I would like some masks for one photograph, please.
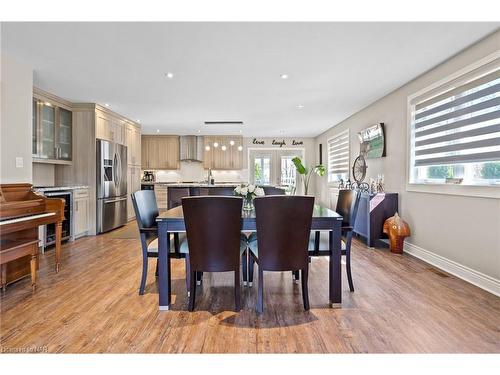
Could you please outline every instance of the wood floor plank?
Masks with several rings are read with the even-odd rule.
[[[195,312],[188,313],[183,260],[173,260],[173,310],[159,313],[156,281],[154,276],[155,260],[150,259],[146,293],[142,296],[137,295],[142,261],[139,240],[120,238],[113,233],[83,238],[63,246],[63,267],[57,275],[54,271],[53,256],[51,252],[41,256],[37,291],[32,295],[29,278],[9,286],[0,303],[0,344],[3,349],[45,346],[49,352],[74,353],[155,353],[421,353],[500,352],[500,298],[406,255],[399,256],[382,249],[369,249],[356,239],[353,244],[352,265],[356,292],[350,293],[343,272],[343,309],[328,309],[328,263],[326,258],[314,258],[310,268],[309,283],[311,311],[303,312],[300,284],[294,284],[290,273],[265,273],[264,314],[259,317],[255,312],[257,279],[252,288],[242,288],[242,311],[234,313],[233,273],[204,274],[203,286],[198,287]]]

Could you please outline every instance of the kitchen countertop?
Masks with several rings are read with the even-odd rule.
[[[166,185],[169,187],[222,187],[226,186],[231,187],[235,187],[241,184],[241,182],[226,182],[216,183],[213,185],[208,185],[207,183],[203,182],[141,182],[142,185]]]
[[[34,190],[40,192],[58,191],[69,190],[88,189],[88,186],[84,185],[69,185],[67,186],[56,186],[50,187],[46,186],[40,187],[34,187]]]

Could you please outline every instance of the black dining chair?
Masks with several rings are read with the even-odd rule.
[[[181,244],[181,252],[187,253],[187,268],[186,272],[189,279],[190,290],[189,303],[189,312],[194,310],[196,291],[196,280],[198,272],[218,272],[233,271],[235,287],[235,310],[239,311],[241,307],[240,272],[240,262],[241,256],[247,245],[245,236],[241,234],[241,226],[242,198],[238,197],[210,196],[197,196],[182,198],[182,204],[187,237]]]
[[[302,289],[304,309],[309,311],[308,286],[308,270],[309,266],[308,255],[308,248],[314,202],[314,197],[308,196],[265,196],[254,199],[256,219],[257,236],[256,240],[248,242],[251,258],[257,262],[259,275],[258,280],[258,292],[257,313],[263,313],[263,279],[264,271],[301,271]]]
[[[131,194],[137,224],[139,229],[143,259],[142,273],[139,291],[140,296],[144,294],[145,286],[147,278],[148,266],[148,258],[158,258],[158,231],[156,219],[159,213],[155,194],[153,190],[141,190]],[[179,251],[174,251],[179,249],[179,244],[175,241],[170,241],[171,246],[170,251],[174,254],[179,254]],[[156,276],[158,273],[158,261],[157,259],[156,272]],[[181,234],[181,238],[185,237]]]
[[[286,193],[285,189],[280,188],[272,186],[262,186],[265,195],[285,195]]]
[[[351,269],[351,246],[353,234],[361,193],[355,190],[339,190],[339,194],[335,211],[343,217],[342,228],[342,243],[341,254],[346,257],[346,270],[350,291],[354,293],[354,288]],[[322,251],[328,251],[329,247],[329,238],[330,232],[323,232],[317,231],[311,235],[309,245],[310,255],[313,255]]]

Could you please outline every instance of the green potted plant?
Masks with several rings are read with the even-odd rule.
[[[319,176],[324,176],[326,172],[326,168],[322,164],[317,165],[312,168],[308,168],[304,165],[299,157],[296,157],[292,159],[297,171],[300,175],[303,182],[304,190],[304,195],[307,195],[309,186],[310,179],[313,173],[317,174]]]

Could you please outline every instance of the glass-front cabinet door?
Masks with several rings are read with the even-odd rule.
[[[56,143],[55,139],[56,117],[56,112],[55,107],[46,103],[41,104],[40,139],[40,146],[38,156],[41,158],[52,159],[56,159]]]
[[[55,104],[37,97],[33,98],[32,129],[32,152],[34,159],[46,159],[53,160],[57,165],[57,160],[62,160],[64,165],[68,161],[72,161],[72,112]]]
[[[64,160],[71,160],[72,156],[72,112],[62,108],[59,108],[59,122],[57,128],[56,140],[57,144],[56,147],[57,153],[56,158]]]
[[[32,107],[32,152],[33,156],[38,156],[38,125],[37,127],[38,121],[38,102],[35,100],[33,100]]]

